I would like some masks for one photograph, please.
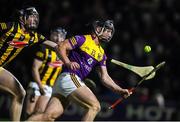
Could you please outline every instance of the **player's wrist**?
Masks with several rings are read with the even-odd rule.
[[[68,66],[72,63],[69,61],[70,62],[65,62],[65,65]]]
[[[123,89],[121,87],[117,86],[118,87],[115,87],[113,91],[116,93],[121,94],[122,94]]]
[[[43,86],[41,82],[38,82],[38,84],[39,88],[43,88]]]

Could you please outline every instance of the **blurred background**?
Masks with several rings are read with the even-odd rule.
[[[179,62],[180,50],[179,51],[180,43],[180,7],[179,9],[180,1],[178,0],[0,0],[0,21],[3,22],[13,21],[14,17],[14,12],[24,6],[35,6],[40,14],[40,22],[38,32],[42,34],[47,38],[49,38],[49,33],[51,28],[57,26],[63,26],[68,32],[68,37],[78,34],[87,34],[87,25],[93,20],[97,18],[106,18],[114,20],[116,30],[113,39],[107,44],[103,45],[106,53],[109,58],[107,64],[108,72],[115,82],[125,88],[130,88],[135,85],[136,82],[140,80],[140,77],[133,73],[125,69],[109,62],[112,57],[113,58],[132,65],[143,66],[151,65],[155,66],[162,61],[166,61],[166,66],[157,71],[156,75],[153,79],[145,81],[132,96],[119,105],[113,110],[108,110],[108,106],[114,102],[119,96],[113,93],[101,85],[96,73],[92,72],[88,77],[96,83],[96,89],[93,85],[91,88],[101,103],[102,109],[95,120],[174,120],[180,120],[180,74],[179,70],[180,66]],[[18,78],[22,85],[26,88],[31,76],[31,68],[32,58],[33,47],[27,48],[14,60],[6,67],[10,71]],[[66,111],[64,115],[57,120],[79,120],[84,110],[72,104]],[[8,111],[11,100],[5,93],[0,93],[0,120],[8,120],[9,115]],[[150,45],[152,50],[150,53],[144,53],[144,45]]]

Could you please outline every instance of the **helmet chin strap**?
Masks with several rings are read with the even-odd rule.
[[[96,30],[95,32],[99,40],[102,40],[104,42],[109,42],[109,40],[107,39],[102,38],[101,35],[103,34],[105,27],[102,27],[101,31],[98,33]]]
[[[26,17],[24,15],[19,21],[21,24],[22,26],[23,24],[24,28],[28,29],[26,27]]]
[[[21,24],[21,25],[25,26],[25,25],[24,21],[20,19],[19,21]]]
[[[103,26],[101,30],[99,33],[96,31],[95,32],[98,38],[100,39],[101,34],[102,35],[105,28]]]

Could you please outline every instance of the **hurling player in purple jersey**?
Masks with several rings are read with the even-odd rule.
[[[63,70],[62,74],[60,74],[53,88],[53,94],[51,99],[44,113],[36,115],[31,116],[28,120],[46,120],[53,121],[63,113],[64,109],[64,98],[68,99],[69,101],[74,102],[81,106],[85,108],[85,112],[83,116],[82,121],[93,121],[97,114],[101,110],[100,104],[96,97],[91,90],[87,87],[83,81],[93,68],[97,67],[99,76],[103,84],[111,90],[116,93],[124,97],[128,97],[131,93],[127,90],[129,89],[124,89],[117,85],[111,78],[108,74],[106,67],[106,60],[107,58],[105,54],[103,49],[100,44],[103,41],[109,42],[114,34],[114,25],[112,20],[107,20],[103,21],[95,21],[93,24],[93,32],[88,35],[78,35],[65,40],[65,41],[60,43],[57,47],[57,51],[61,56],[65,66]]]

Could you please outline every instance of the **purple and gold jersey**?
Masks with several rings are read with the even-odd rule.
[[[80,77],[82,79],[84,79],[90,72],[94,66],[105,66],[106,64],[106,60],[107,58],[102,47],[101,46],[96,44],[91,35],[84,35],[80,36],[75,36],[69,39],[69,41],[73,49],[69,54],[69,59],[76,62],[80,65],[80,69],[76,70],[71,70],[65,67],[64,70],[64,72],[67,72],[74,73]]]

